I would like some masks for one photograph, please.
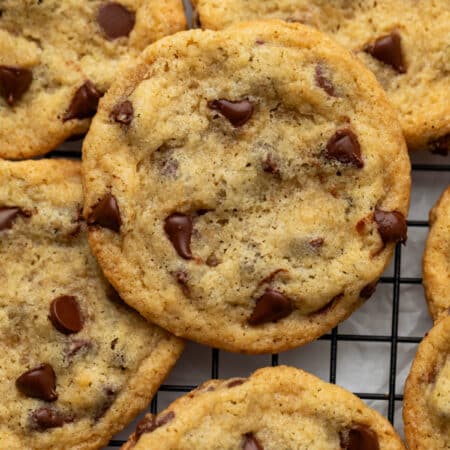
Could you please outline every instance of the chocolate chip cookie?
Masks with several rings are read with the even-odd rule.
[[[0,407],[0,448],[5,449],[98,449],[145,407],[181,352],[182,342],[155,326],[149,324],[122,302],[119,296],[106,281],[89,250],[85,224],[81,217],[82,199],[80,163],[61,160],[20,162],[0,162],[0,254],[2,261],[0,272],[0,393],[2,400]]]
[[[317,28],[332,35],[336,40],[355,53],[375,74],[400,114],[401,123],[410,149],[428,149],[440,153],[447,153],[450,148],[450,8],[448,0],[365,0],[356,2],[344,0],[259,0],[193,0],[201,26],[214,29],[220,29],[238,21],[262,18],[279,18],[293,22],[300,22]]]
[[[430,312],[434,320],[437,321],[447,316],[450,311],[450,187],[448,187],[430,213],[430,230],[426,245],[423,262],[423,282]]]
[[[90,243],[107,277],[126,301],[148,319],[180,336],[229,350],[253,353],[280,351],[312,341],[344,319],[373,293],[376,282],[390,260],[395,243],[406,241],[406,222],[410,185],[410,165],[404,141],[396,116],[372,74],[352,55],[312,28],[275,20],[236,26],[220,32],[195,30],[168,37],[149,47],[143,54],[140,64],[115,83],[103,100],[84,145],[85,216],[89,225]]]
[[[122,449],[127,450],[173,449],[194,450],[227,450],[242,449],[246,450],[285,449],[404,450],[404,445],[388,421],[375,411],[366,406],[360,399],[344,389],[324,382],[308,373],[289,367],[281,367],[260,369],[247,379],[213,380],[177,400],[158,416],[147,415],[138,425],[136,431]]]
[[[447,317],[435,326],[424,339],[419,347],[405,386],[403,415],[404,419],[406,439],[410,450],[448,450],[450,446],[450,317]]]
[[[26,158],[46,153],[71,136],[83,134],[87,131],[91,117],[95,114],[99,100],[118,73],[120,66],[129,64],[148,44],[164,36],[185,28],[186,24],[182,0],[120,0],[116,1],[98,0],[0,0],[0,158],[15,159]]]

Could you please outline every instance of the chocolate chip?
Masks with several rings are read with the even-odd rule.
[[[127,100],[123,102],[116,105],[113,109],[111,113],[111,117],[115,122],[120,123],[126,125],[130,125],[133,119],[134,110],[131,101]]]
[[[84,119],[93,117],[96,113],[99,100],[102,95],[96,88],[92,82],[88,80],[75,92],[69,107],[63,117],[63,122],[74,119]]]
[[[10,106],[17,102],[29,88],[32,81],[32,72],[27,69],[16,67],[4,66],[0,66],[0,94]]]
[[[97,421],[101,419],[103,417],[114,402],[117,396],[117,392],[114,388],[108,387],[104,389],[104,396],[99,407],[98,408],[96,413],[93,420]]]
[[[44,431],[51,428],[57,428],[62,426],[66,423],[71,421],[74,419],[64,417],[59,411],[46,407],[42,407],[33,411],[30,415],[30,422],[31,428],[40,431]]]
[[[367,45],[364,50],[376,59],[394,68],[398,73],[405,73],[406,69],[403,56],[400,36],[397,32],[393,32],[388,35],[378,38],[374,43]]]
[[[56,376],[52,367],[48,364],[44,363],[24,373],[17,378],[16,382],[16,386],[19,391],[28,396],[50,402],[55,401],[58,397],[55,390],[56,386]]]
[[[360,292],[359,297],[365,300],[369,299],[374,293],[375,293],[378,282],[379,281],[375,281],[375,282],[369,284],[364,287]]]
[[[450,134],[447,134],[435,140],[432,140],[429,144],[430,151],[434,154],[442,155],[443,156],[447,156],[450,150]]]
[[[245,378],[235,378],[237,379],[230,380],[227,384],[226,386],[229,388],[235,387],[243,384],[248,380]]]
[[[169,412],[156,417],[152,415],[146,415],[138,424],[136,428],[135,436],[137,440],[142,434],[152,432],[156,429],[160,427],[165,425],[170,422],[175,418],[175,414],[173,411],[169,411]]]
[[[340,442],[342,450],[379,450],[380,448],[377,434],[371,429],[365,425],[355,425],[350,429],[340,433]]]
[[[83,328],[83,320],[77,299],[72,296],[60,296],[52,301],[50,305],[50,313],[49,318],[56,329],[62,333],[67,334],[77,333]]]
[[[269,287],[262,296],[257,300],[256,305],[248,321],[249,324],[254,326],[283,319],[291,314],[293,310],[292,304],[290,299],[280,292]]]
[[[341,293],[332,298],[330,301],[318,310],[314,311],[311,315],[318,315],[325,314],[329,312],[334,309],[337,303],[343,298],[343,294]]]
[[[311,239],[313,240],[309,241],[309,245],[314,249],[320,249],[324,244],[324,239],[319,237],[320,238]]]
[[[210,267],[215,267],[219,265],[220,264],[220,260],[213,254],[212,254],[208,256],[206,260],[206,265],[208,265]]]
[[[324,67],[322,65],[318,64],[315,68],[315,81],[317,85],[325,91],[328,95],[333,96],[335,97],[336,95],[334,86],[329,78],[326,76]]]
[[[276,158],[270,153],[269,153],[263,161],[262,164],[262,168],[264,172],[269,173],[273,175],[278,175],[281,173],[280,172]]]
[[[208,108],[219,111],[223,116],[227,118],[234,127],[240,127],[244,125],[252,116],[254,109],[253,105],[250,101],[246,100],[236,101],[232,101],[224,99],[219,99],[208,102]]]
[[[244,437],[244,442],[242,448],[244,450],[264,450],[264,448],[262,445],[254,435],[253,433],[246,433]]]
[[[262,286],[260,285],[271,283],[275,278],[275,277],[281,273],[285,273],[289,272],[285,269],[278,269],[272,272],[261,280],[258,284],[258,286]]]
[[[190,290],[188,284],[188,276],[186,272],[180,270],[173,273],[173,274],[181,288],[185,296],[189,297],[190,295]]]
[[[116,232],[120,232],[120,228],[122,223],[119,207],[115,196],[110,193],[108,193],[93,207],[88,217],[88,225],[98,225]]]
[[[191,238],[193,227],[192,218],[184,214],[178,213],[174,213],[165,219],[164,229],[168,237],[178,254],[185,259],[192,259],[192,253],[190,247]]]
[[[11,229],[14,222],[18,215],[21,215],[25,217],[30,217],[31,213],[24,211],[20,208],[16,207],[0,207],[0,231],[8,229]]]
[[[361,151],[359,142],[357,136],[349,129],[345,128],[339,130],[331,137],[326,146],[325,157],[330,160],[336,160],[344,164],[349,164],[359,168],[363,168],[364,163],[361,157]]]
[[[92,348],[92,342],[88,340],[84,339],[74,339],[70,341],[69,341],[67,345],[66,346],[65,352],[69,360],[69,361],[77,354],[81,351],[83,352],[87,351]]]
[[[135,23],[135,13],[127,9],[119,3],[113,2],[109,2],[104,4],[99,8],[97,16],[97,22],[109,40],[113,40],[122,37],[128,36],[134,27]]]
[[[397,243],[398,242],[405,243],[407,239],[407,226],[405,218],[403,214],[397,211],[384,211],[376,209],[374,214],[374,218],[378,228],[379,233],[382,239],[384,244],[393,242]]]

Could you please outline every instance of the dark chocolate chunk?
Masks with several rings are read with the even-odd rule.
[[[32,72],[27,69],[17,67],[5,66],[0,66],[0,94],[10,106],[17,102],[29,88],[32,81]]]
[[[374,218],[378,228],[379,233],[382,239],[384,244],[395,242],[405,243],[407,239],[407,226],[405,218],[403,214],[397,211],[384,211],[376,209],[374,214]]]
[[[340,433],[340,442],[342,450],[379,450],[380,448],[377,434],[371,429],[365,425],[356,425],[351,428]]]
[[[406,73],[406,68],[402,51],[401,40],[399,33],[393,32],[388,35],[376,39],[373,43],[366,46],[365,51],[378,60],[390,66],[398,72],[401,73]]]
[[[50,313],[49,318],[56,329],[62,333],[67,334],[77,333],[83,328],[83,319],[77,299],[72,296],[60,296],[52,301],[50,305]]]
[[[120,232],[120,228],[122,223],[119,207],[115,196],[110,193],[108,193],[93,207],[88,217],[88,225],[98,225],[116,232]]]
[[[50,402],[55,401],[58,397],[55,390],[56,388],[56,376],[52,367],[48,364],[44,363],[20,375],[16,380],[16,386],[19,391],[28,396]]]
[[[248,433],[244,435],[244,440],[242,448],[244,450],[264,450],[264,448],[257,438],[255,437],[253,433]]]
[[[175,418],[175,414],[172,410],[167,413],[163,414],[159,416],[150,415],[146,415],[138,424],[136,428],[135,436],[137,440],[142,434],[152,432],[156,429],[167,424]]]
[[[188,284],[188,276],[186,272],[181,270],[173,273],[185,296],[189,297],[190,293],[190,290]]]
[[[324,68],[322,65],[318,64],[315,68],[315,81],[318,86],[322,89],[330,96],[336,96],[335,90],[334,86],[331,81],[326,75]]]
[[[126,125],[130,125],[133,119],[134,112],[133,105],[129,99],[123,102],[116,105],[113,109],[111,113],[111,117],[115,122],[120,123]]]
[[[354,166],[357,168],[363,168],[364,163],[361,157],[361,148],[357,136],[349,129],[345,128],[339,130],[331,137],[326,146],[325,157],[330,160],[336,160],[344,164],[349,164]]]
[[[110,387],[106,387],[104,390],[104,396],[101,402],[101,403],[97,409],[94,419],[96,421],[100,420],[103,417],[114,402],[116,398],[118,393],[115,389]]]
[[[219,111],[225,118],[227,118],[234,127],[240,127],[249,121],[252,116],[254,109],[253,105],[249,100],[232,101],[224,99],[219,99],[208,102],[208,108]]]
[[[0,231],[12,228],[14,222],[18,215],[21,215],[25,217],[30,217],[31,213],[24,211],[20,208],[16,207],[0,207]]]
[[[41,407],[31,412],[30,417],[30,422],[31,428],[40,431],[44,431],[51,428],[57,428],[63,426],[64,424],[73,420],[72,418],[68,418],[63,415],[58,411],[54,409],[46,407]]]
[[[88,80],[76,91],[73,97],[68,109],[63,117],[63,122],[74,119],[84,119],[93,117],[96,113],[99,100],[102,95],[96,88],[92,82]]]
[[[364,287],[360,292],[359,297],[366,300],[368,299],[375,293],[378,282],[376,281],[374,282],[369,284]]]
[[[293,309],[292,303],[290,299],[280,292],[269,287],[262,296],[257,301],[254,309],[248,321],[249,324],[253,326],[276,321],[284,318],[288,316],[292,313]]]
[[[109,2],[104,4],[99,8],[97,16],[97,21],[106,36],[109,40],[113,40],[122,37],[128,36],[134,27],[135,23],[135,13],[129,10],[119,3],[115,2]]]
[[[193,225],[191,217],[181,213],[173,213],[165,219],[164,229],[168,237],[179,256],[185,259],[192,259],[193,256],[190,247],[191,238],[193,229]]]
[[[245,378],[236,378],[231,380],[227,383],[227,387],[230,388],[238,386],[243,384],[248,380]]]
[[[332,298],[331,300],[318,310],[314,311],[311,315],[319,315],[328,313],[335,308],[336,304],[343,298],[343,294],[341,293]]]
[[[450,150],[450,133],[448,134],[443,136],[435,140],[433,140],[429,143],[429,147],[432,153],[444,156],[447,156]]]

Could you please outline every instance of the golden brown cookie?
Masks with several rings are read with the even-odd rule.
[[[81,186],[80,163],[66,160],[43,160],[22,162],[0,162],[0,307],[0,448],[11,450],[40,450],[99,449],[148,405],[152,397],[182,351],[181,341],[145,321],[134,311],[128,308],[104,278],[89,249],[85,224],[80,215],[83,203]]]
[[[27,158],[45,153],[55,148],[67,138],[85,133],[97,108],[98,101],[118,74],[120,67],[130,64],[149,43],[186,27],[183,5],[181,0],[121,0],[117,2],[104,0],[0,0],[0,157],[11,159]]]

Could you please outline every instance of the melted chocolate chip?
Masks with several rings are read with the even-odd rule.
[[[324,244],[324,239],[322,238],[316,238],[309,241],[309,245],[314,249],[320,249]]]
[[[253,105],[250,101],[246,100],[236,101],[232,101],[224,99],[220,99],[208,102],[208,108],[219,111],[225,118],[227,118],[234,127],[240,127],[249,121],[252,116],[254,109]]]
[[[88,225],[98,225],[116,232],[120,232],[120,228],[122,223],[121,218],[119,207],[115,196],[110,193],[108,193],[93,207],[89,215],[88,220]]]
[[[357,168],[363,168],[364,163],[361,157],[361,151],[358,139],[354,132],[349,129],[344,128],[339,130],[331,137],[326,146],[325,157],[330,160],[336,160],[344,164],[349,164],[354,166]]]
[[[245,378],[238,378],[230,380],[227,384],[227,387],[230,388],[238,386],[243,384],[248,380]]]
[[[319,315],[328,313],[335,308],[336,304],[343,298],[343,294],[341,293],[332,298],[330,301],[318,310],[313,312],[311,315]]]
[[[123,102],[116,105],[113,109],[111,113],[111,117],[115,122],[120,123],[126,125],[130,125],[133,119],[134,112],[133,105],[129,99]]]
[[[365,300],[369,299],[374,293],[375,293],[378,282],[376,281],[365,286],[360,292],[359,297]]]
[[[273,175],[280,175],[280,172],[276,158],[275,158],[270,152],[262,162],[262,168],[264,172],[269,173]]]
[[[262,296],[257,300],[256,305],[248,321],[249,324],[254,326],[283,319],[291,314],[293,310],[293,307],[290,299],[280,292],[269,287]]]
[[[152,432],[156,429],[160,427],[165,425],[170,422],[175,418],[175,414],[172,410],[166,413],[156,417],[152,415],[146,415],[138,424],[136,428],[135,436],[137,440],[142,434]]]
[[[30,217],[32,213],[24,212],[21,208],[15,207],[0,207],[0,231],[12,228],[14,222],[18,215],[21,215],[25,217]]]
[[[190,293],[190,290],[188,284],[188,276],[186,272],[180,270],[173,273],[185,296],[189,297]]]
[[[135,13],[127,9],[119,3],[113,2],[109,2],[102,5],[98,11],[97,18],[97,22],[109,40],[113,40],[122,37],[128,36],[134,27],[135,23]]]
[[[31,428],[40,431],[44,431],[51,428],[57,428],[63,426],[64,424],[73,420],[72,418],[65,417],[57,410],[46,407],[42,407],[33,411],[30,415],[30,422]]]
[[[87,351],[92,348],[92,342],[88,340],[84,339],[74,339],[69,342],[66,346],[65,352],[70,362],[74,356],[80,352],[84,352]]]
[[[74,119],[84,119],[93,117],[96,113],[99,100],[102,95],[96,88],[92,82],[88,80],[76,91],[73,97],[68,109],[62,118],[64,122]]]
[[[379,38],[373,43],[366,46],[365,51],[378,60],[390,66],[400,73],[406,73],[406,68],[403,56],[400,36],[397,32],[393,32],[388,35]]]
[[[50,305],[50,313],[49,318],[56,329],[62,333],[67,334],[77,333],[83,328],[83,320],[77,299],[72,296],[60,296],[52,301]]]
[[[379,233],[382,239],[384,244],[402,242],[400,243],[405,243],[407,239],[407,226],[405,218],[402,213],[395,211],[388,212],[376,209],[374,214],[374,218],[378,228]]]
[[[325,71],[322,65],[318,64],[315,68],[315,81],[318,86],[322,89],[330,96],[336,96],[335,90],[334,86],[331,81],[326,75]]]
[[[254,435],[253,433],[247,433],[244,437],[244,442],[242,448],[244,450],[264,450],[264,448],[262,445]]]
[[[27,69],[16,67],[4,66],[0,66],[0,94],[10,106],[17,102],[29,88],[32,81],[32,72]]]
[[[430,149],[433,154],[439,154],[437,155],[447,156],[450,150],[450,134],[448,134],[430,142],[429,145]]]
[[[114,388],[108,387],[104,389],[104,396],[101,403],[98,408],[96,413],[94,417],[95,421],[99,420],[103,417],[114,402],[117,396],[117,392]]]
[[[190,247],[190,245],[193,228],[192,218],[184,214],[178,213],[174,213],[165,219],[164,230],[179,256],[185,259],[192,259],[193,256]]]
[[[24,373],[17,378],[16,382],[16,386],[19,391],[28,396],[50,402],[55,401],[58,397],[55,390],[56,388],[56,376],[52,367],[48,364],[42,364]]]
[[[380,448],[377,434],[371,429],[365,425],[355,425],[350,429],[340,433],[340,442],[342,450],[379,450]]]

